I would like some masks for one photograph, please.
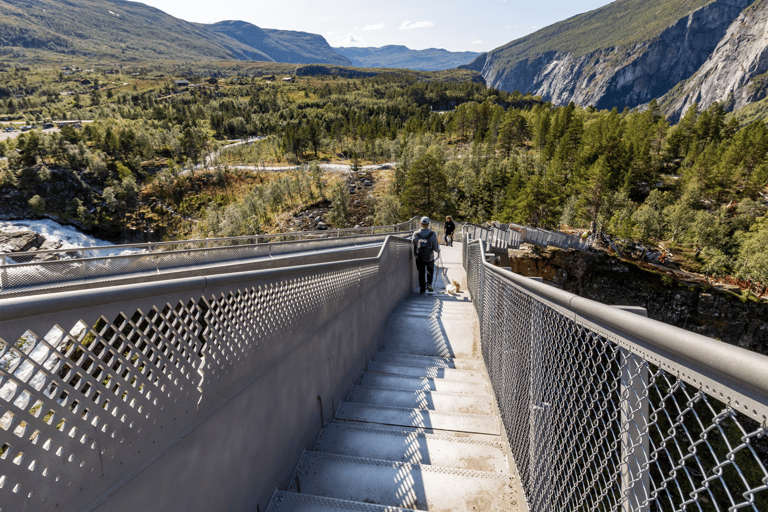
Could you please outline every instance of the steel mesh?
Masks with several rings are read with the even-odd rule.
[[[482,352],[530,510],[563,511],[768,511],[768,428],[677,376],[620,347],[614,339],[609,339],[571,314],[525,290],[498,273],[486,271],[479,244],[465,244],[465,264],[470,292],[481,322]]]
[[[67,323],[46,324],[47,332],[26,331],[19,339],[9,339],[0,317],[0,511],[52,509],[60,502],[72,510],[79,499],[88,503],[147,459],[148,455],[168,444],[249,379],[254,364],[292,341],[308,325],[322,325],[379,283],[410,273],[411,245],[407,240],[391,239],[381,259],[371,258],[323,266],[329,270],[287,269],[279,276],[238,283],[200,296],[179,293],[174,302],[156,301],[149,307],[136,308],[119,303],[120,314],[91,318],[75,309],[66,315]],[[99,493],[83,497],[81,485]]]

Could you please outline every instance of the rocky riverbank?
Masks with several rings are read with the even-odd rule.
[[[551,248],[545,251],[510,251],[510,265],[513,272],[530,277],[541,277],[548,283],[580,296],[607,304],[646,307],[649,317],[670,324],[741,347],[768,355],[768,303],[748,294],[738,293],[738,288],[727,290],[700,283],[688,283],[675,279],[668,274],[651,268],[643,268],[640,264],[601,252],[568,251]]]

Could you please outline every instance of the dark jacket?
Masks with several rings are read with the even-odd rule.
[[[455,230],[455,224],[452,220],[445,222],[445,231],[446,235],[452,235]]]
[[[417,242],[420,238],[424,238],[429,240],[430,248],[430,261],[434,261],[434,252],[440,253],[440,248],[439,243],[436,235],[433,231],[428,228],[424,228],[419,231],[415,232],[413,238],[413,248],[414,256],[416,253]]]

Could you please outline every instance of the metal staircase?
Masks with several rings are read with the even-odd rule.
[[[276,491],[267,512],[335,511],[340,510],[387,511],[413,510],[436,511],[507,511],[516,509],[507,453],[501,434],[500,420],[481,358],[476,316],[468,294],[463,293],[456,296],[443,295],[429,296],[411,295],[393,314],[388,325],[382,347],[336,409],[335,418],[323,428],[313,449],[302,455],[287,491]]]

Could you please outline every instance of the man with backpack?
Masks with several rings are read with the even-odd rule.
[[[449,214],[446,218],[444,228],[444,244],[452,247],[453,239],[453,234],[455,230],[455,224],[452,220],[452,218]],[[448,242],[450,237],[450,243]]]
[[[429,229],[430,221],[429,217],[422,217],[421,222],[421,230],[414,233],[413,238],[414,256],[415,256],[419,282],[419,293],[423,294],[426,291],[430,293],[434,292],[433,284],[434,274],[434,252],[440,254],[440,248],[436,233]]]

